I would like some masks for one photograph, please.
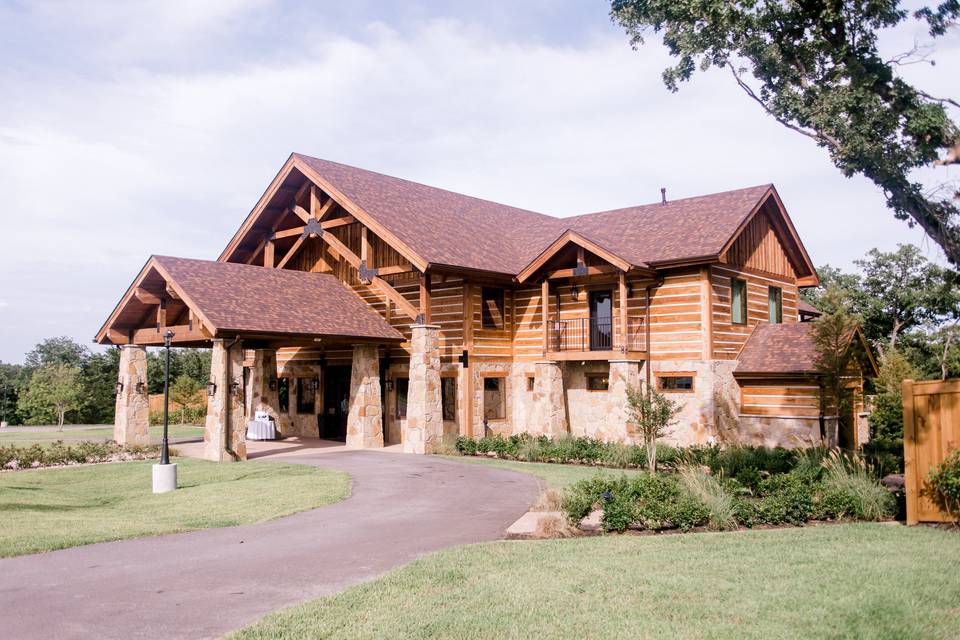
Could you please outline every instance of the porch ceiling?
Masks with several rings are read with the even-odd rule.
[[[403,336],[387,323],[358,296],[332,275],[268,268],[240,264],[155,256],[149,259],[95,338],[100,344],[160,344],[167,329],[174,331],[174,342],[181,344],[202,344],[214,338],[241,337],[265,341],[299,343],[316,341],[345,342],[353,341],[400,342]]]

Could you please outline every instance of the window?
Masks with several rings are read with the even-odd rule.
[[[484,391],[483,402],[484,418],[488,420],[501,420],[505,419],[505,378],[484,378]]]
[[[315,397],[314,380],[310,378],[296,378],[297,413],[302,414],[310,414],[315,413]]]
[[[279,411],[282,413],[289,413],[289,378],[279,378],[277,387],[278,393]]]
[[[692,374],[657,374],[657,381],[658,390],[671,393],[686,393],[694,391],[694,378]]]
[[[408,389],[409,383],[409,378],[398,378],[395,380],[396,398],[396,418],[406,418],[407,414]]]
[[[526,388],[528,392],[534,391],[535,385],[535,376],[526,376]]]
[[[591,391],[607,391],[609,387],[609,378],[607,374],[587,374],[586,378],[587,380],[587,389]]]
[[[485,329],[504,329],[504,293],[503,289],[498,288],[482,287],[482,327]]]
[[[769,292],[768,296],[769,302],[769,323],[782,323],[782,289],[777,287],[769,287]]]
[[[456,420],[456,397],[457,383],[456,378],[450,377],[445,377],[441,379],[442,404],[442,419],[446,421],[452,421]]]
[[[731,322],[734,324],[746,324],[747,320],[747,281],[736,278],[731,278]]]

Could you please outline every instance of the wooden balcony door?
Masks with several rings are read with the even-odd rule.
[[[612,311],[612,290],[598,290],[589,292],[589,312],[590,316],[589,327],[590,351],[602,351],[611,350],[613,346],[612,338],[613,334]]]

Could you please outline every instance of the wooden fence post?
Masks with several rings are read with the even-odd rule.
[[[915,525],[919,523],[918,513],[919,509],[919,494],[920,480],[917,476],[918,470],[915,413],[914,381],[907,379],[902,384],[904,446],[904,474],[908,525]]]

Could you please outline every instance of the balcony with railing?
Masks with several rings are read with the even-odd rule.
[[[549,322],[547,351],[550,358],[556,360],[579,359],[591,359],[608,360],[628,354],[636,355],[646,351],[646,336],[643,320],[636,318],[628,319],[626,337],[621,336],[619,323],[610,318],[596,317],[553,321]]]

